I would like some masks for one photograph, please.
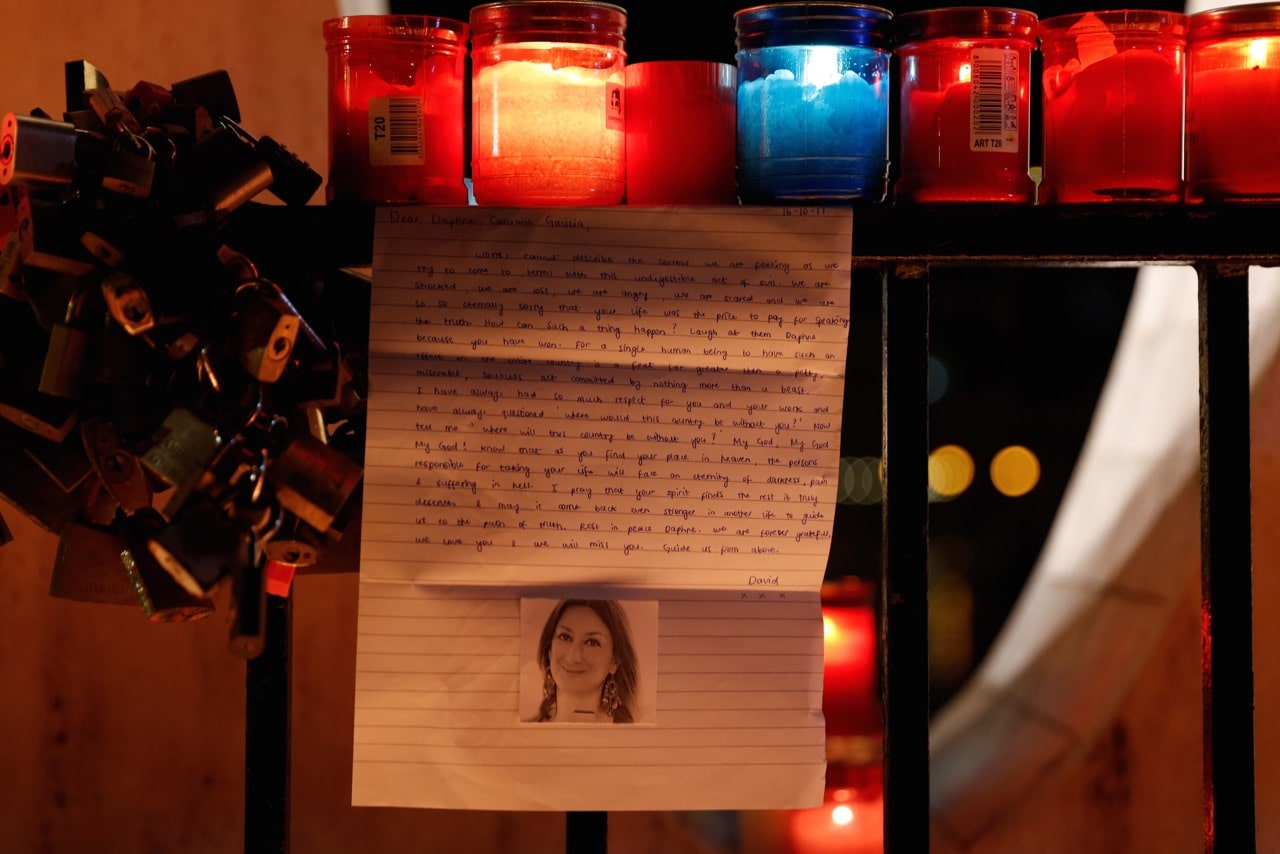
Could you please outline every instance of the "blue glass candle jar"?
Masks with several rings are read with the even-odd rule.
[[[876,6],[831,2],[788,2],[749,7],[735,13],[738,77],[737,100],[737,145],[738,191],[741,203],[883,201],[888,190],[890,76],[892,11]]]

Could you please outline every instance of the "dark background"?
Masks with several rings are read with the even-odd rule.
[[[951,696],[990,647],[1038,557],[1082,445],[1125,316],[1136,273],[1132,269],[933,270],[930,283],[930,355],[941,381],[931,388],[930,447],[956,443],[970,452],[976,468],[973,484],[955,499],[931,504],[929,520],[930,617],[947,631],[931,631],[931,637],[946,637],[949,648],[932,648],[931,702],[936,709]],[[627,12],[626,49],[628,63],[673,58],[735,63],[734,12],[752,4],[691,0],[675,8],[669,3],[619,3]],[[880,278],[876,272],[855,271],[852,284],[850,337],[841,451],[843,457],[879,457],[881,450]],[[880,577],[881,509],[875,504],[838,504],[827,580],[853,576],[877,583]],[[1013,444],[1024,445],[1038,455],[1042,476],[1033,491],[1017,499],[1001,495],[987,478],[987,467],[996,451]],[[391,3],[392,13],[440,15],[466,20],[474,3]],[[1056,2],[1017,5],[1042,17],[1115,7],[1109,4]],[[1038,97],[1032,97],[1031,165],[1039,165]],[[894,13],[964,4],[894,3],[882,5]],[[1032,65],[1033,94],[1039,94],[1038,55]],[[1182,4],[1155,3],[1143,7],[1182,10]],[[952,634],[958,624],[968,636]]]

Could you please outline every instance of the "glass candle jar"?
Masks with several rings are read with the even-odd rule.
[[[333,18],[322,23],[328,61],[329,176],[325,194],[327,203],[388,204],[392,203],[467,204],[464,176],[466,49],[469,32],[467,23],[447,18],[407,15],[364,15]]]
[[[742,203],[757,204],[791,201],[883,201],[888,190],[891,33],[892,12],[876,6],[830,2],[795,2],[748,7],[735,13],[738,78],[737,101],[737,149],[738,191]]]
[[[1170,11],[1133,9],[1100,11],[1050,17],[1039,22],[1042,68],[1043,156],[1039,201],[1046,203],[1080,203],[1117,201],[1176,202],[1183,201],[1183,108],[1187,15]]]
[[[1191,14],[1188,34],[1186,114],[1187,130],[1187,200],[1192,202],[1215,201],[1274,201],[1280,197],[1280,77],[1280,4],[1261,4],[1220,8]]]
[[[635,205],[732,204],[737,202],[735,164],[737,67],[729,63],[688,60],[656,60],[627,65],[625,74],[626,100],[626,203]]]
[[[1030,66],[1036,43],[1038,17],[1023,9],[983,7],[952,7],[904,13],[895,20],[900,84],[899,122],[900,166],[894,199],[912,202],[992,202],[1033,203],[1036,189],[1029,172]]]
[[[605,205],[622,203],[625,189],[625,11],[617,5],[576,0],[515,0],[478,5],[469,12],[472,35],[472,189],[476,203],[483,205]]]

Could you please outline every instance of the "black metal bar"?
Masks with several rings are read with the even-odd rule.
[[[1197,266],[1199,278],[1201,504],[1201,595],[1204,777],[1204,850],[1248,854],[1256,850],[1252,602],[1248,267],[1243,264],[1210,264]]]
[[[1280,205],[1213,206],[1209,205],[1073,205],[1043,206],[966,204],[903,206],[860,209],[856,213],[854,262],[867,266],[892,261],[977,266],[1021,265],[1027,262],[1037,266],[1111,266],[1190,265],[1213,260],[1268,265],[1280,260],[1280,246],[1273,241],[1258,240],[1255,235],[1280,233]]]
[[[608,813],[601,811],[579,811],[566,813],[566,854],[607,854],[607,837]]]
[[[929,850],[929,722],[930,718],[927,585],[928,330],[929,290],[928,269],[925,265],[887,264],[882,268],[882,450],[884,482],[881,571],[882,621],[880,644],[884,725],[884,851],[888,854],[915,854]]]
[[[248,662],[246,693],[244,851],[248,854],[288,852],[290,733],[290,687],[289,678],[292,597],[267,596],[265,644],[262,652]]]

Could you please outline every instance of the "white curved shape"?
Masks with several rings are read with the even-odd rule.
[[[1182,268],[1147,268],[1140,271],[1117,350],[1077,465],[1040,557],[999,637],[964,688],[936,714],[931,726],[931,811],[934,822],[958,843],[973,843],[1009,813],[1032,787],[1045,782],[1086,749],[1113,714],[1166,625],[1199,562],[1184,557],[1199,554],[1198,501],[1199,434],[1197,285],[1194,271]],[[1280,334],[1280,270],[1253,268],[1250,274],[1250,374],[1254,386],[1263,367],[1272,367]]]
[[[1197,280],[1191,267],[1154,267],[1140,269],[1122,333],[1083,448],[1043,549],[1012,612],[990,651],[960,692],[935,714],[930,731],[930,816],[939,833],[961,846],[974,844],[1012,815],[1031,790],[1053,779],[1088,748],[1113,715],[1162,632],[1200,562],[1185,557],[1199,554],[1199,428]],[[1280,269],[1250,270],[1250,375],[1254,389],[1263,370],[1274,370],[1280,327]],[[1192,1],[1189,12],[1212,7]]]

